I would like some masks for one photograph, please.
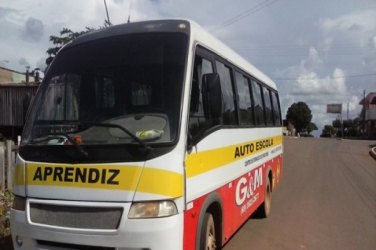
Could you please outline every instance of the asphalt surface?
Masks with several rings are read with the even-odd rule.
[[[273,193],[271,217],[264,219],[249,219],[222,250],[258,249],[316,249],[376,249],[376,161],[369,154],[369,144],[375,144],[375,141],[365,141],[305,138],[284,138],[284,167],[282,182]]]

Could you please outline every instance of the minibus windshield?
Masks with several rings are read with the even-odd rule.
[[[117,36],[90,41],[76,45],[71,45],[61,50],[51,65],[34,101],[32,110],[24,130],[22,145],[68,145],[73,143],[67,138],[72,138],[78,144],[83,145],[140,144],[172,143],[176,140],[178,132],[183,81],[187,47],[187,37],[181,34],[165,33],[148,33]]]

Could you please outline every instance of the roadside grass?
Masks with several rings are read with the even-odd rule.
[[[12,205],[13,200],[13,196],[11,192],[9,190],[5,190],[0,187],[0,249],[5,250],[9,250],[13,249],[12,243],[11,240],[10,219],[10,209]]]

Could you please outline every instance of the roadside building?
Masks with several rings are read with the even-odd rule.
[[[28,72],[23,73],[2,67],[0,67],[0,138],[6,138],[16,140],[17,136],[21,134],[25,119],[27,110],[33,96],[34,96],[39,85],[39,75],[38,71]]]
[[[370,92],[365,98],[361,100],[360,105],[363,105],[363,109],[362,111],[361,118],[363,121],[362,131],[365,136],[369,138],[376,138],[376,92]]]

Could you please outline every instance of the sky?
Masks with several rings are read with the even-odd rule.
[[[288,108],[295,102],[304,101],[312,111],[312,120],[320,129],[313,134],[319,135],[325,124],[331,124],[339,115],[326,113],[326,105],[334,103],[343,105],[343,119],[355,119],[363,108],[359,105],[364,93],[376,92],[376,0],[215,0],[106,0],[111,24],[126,23],[129,17],[132,22],[147,20],[169,18],[187,18],[195,21],[222,41],[274,80],[279,89],[282,112],[284,120]],[[45,69],[46,50],[52,46],[48,36],[59,34],[63,27],[79,32],[87,27],[97,28],[104,25],[106,14],[103,0],[0,0],[0,66],[19,71],[25,71],[27,67]]]

